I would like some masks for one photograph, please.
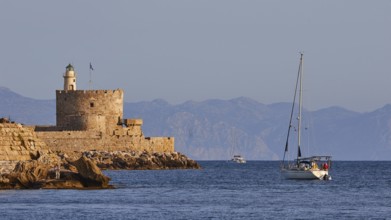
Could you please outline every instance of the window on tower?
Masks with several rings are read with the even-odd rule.
[[[90,107],[94,107],[94,103],[92,101],[90,104]]]

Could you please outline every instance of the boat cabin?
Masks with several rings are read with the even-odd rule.
[[[305,170],[311,170],[309,169],[316,170],[327,170],[330,168],[331,162],[331,156],[311,156],[313,157],[301,158],[295,160],[298,167],[299,168]]]

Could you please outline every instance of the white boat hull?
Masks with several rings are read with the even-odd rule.
[[[232,159],[233,162],[240,163],[246,163],[246,160],[242,157],[239,155],[235,155]]]
[[[246,163],[246,160],[242,159],[243,160],[232,160],[232,162],[239,163]]]
[[[318,179],[322,180],[326,176],[328,176],[328,171],[326,170],[308,170],[290,169],[282,169],[281,172],[282,176],[287,179],[300,179],[305,180]]]

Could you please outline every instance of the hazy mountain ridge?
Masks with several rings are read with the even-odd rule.
[[[9,117],[13,120],[21,123],[30,124],[43,124],[41,125],[50,124],[55,124],[55,114],[56,109],[55,100],[39,100],[25,97],[18,94],[5,87],[0,87],[0,117]]]
[[[266,105],[245,97],[228,100],[221,100],[213,99],[200,102],[188,101],[177,105],[173,105],[161,99],[124,104],[124,118],[142,118],[144,122],[143,129],[146,136],[172,136],[176,138],[175,146],[177,150],[195,159],[230,159],[232,153],[240,153],[248,159],[262,159],[269,160],[281,158],[286,139],[291,103],[277,103]],[[310,137],[311,153],[332,154],[335,159],[346,160],[391,160],[391,105],[387,105],[372,112],[362,113],[347,110],[340,107],[331,107],[312,112],[304,111],[306,115],[310,115],[310,119],[303,132],[303,139],[307,138],[307,133],[311,133]],[[4,87],[0,87],[0,117],[9,117],[13,120],[27,124],[55,124],[55,100],[39,100],[23,97]],[[308,152],[307,147],[303,147],[303,153]],[[292,144],[290,148],[296,147]]]

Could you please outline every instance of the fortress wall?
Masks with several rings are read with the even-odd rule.
[[[154,152],[174,152],[174,146],[175,138],[173,137],[148,137],[143,140],[142,141],[141,146],[143,146],[147,151]]]
[[[56,112],[57,126],[65,130],[89,130],[102,131],[108,133],[115,129],[119,122],[123,117],[123,90],[119,89],[115,90],[78,90],[72,91],[56,90]]]
[[[152,152],[174,152],[174,138],[170,137],[144,137],[140,131],[135,131],[131,129],[126,128],[122,129],[118,129],[114,131],[114,135],[108,135],[101,132],[93,131],[63,131],[41,132],[36,132],[38,137],[44,141],[53,151],[70,151],[68,152],[79,151],[97,150],[106,151],[124,151],[129,150],[142,151],[146,150]]]
[[[49,151],[47,145],[41,140],[37,137],[32,127],[24,127],[20,124],[8,123],[0,123],[0,172],[8,172],[13,169],[18,161],[30,160],[32,156],[36,156],[38,151],[47,152]]]
[[[42,132],[36,132],[37,136],[42,140],[49,146],[51,150],[56,151],[82,151],[91,146],[99,147],[104,144],[102,136],[102,132],[96,131],[46,131]]]
[[[59,139],[57,140],[64,139],[101,139],[102,137],[102,132],[96,131],[42,131],[44,132],[40,131],[35,133],[37,134],[37,137],[45,139]]]
[[[142,131],[141,126],[132,126],[130,127],[119,127],[111,133],[113,134],[111,135],[124,136],[132,136],[136,137],[139,136],[143,136],[143,135]]]
[[[55,126],[43,126],[40,125],[36,126],[31,126],[34,130],[35,131],[61,131],[61,129]]]
[[[107,134],[100,131],[82,131],[66,130],[62,130],[61,128],[54,126],[32,126],[32,129],[39,133],[43,134],[43,132],[47,132],[45,136],[49,138],[61,138],[76,137],[85,138],[86,134],[89,138],[92,134],[92,136],[100,136],[100,137],[104,135],[125,136],[137,137],[138,136],[143,136],[142,130],[141,126],[135,126],[125,127],[119,126],[114,130]]]

